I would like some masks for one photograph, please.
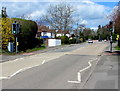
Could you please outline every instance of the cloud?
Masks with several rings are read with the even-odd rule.
[[[85,1],[86,3],[86,0],[1,0],[1,2],[80,2]],[[96,2],[119,2],[119,0],[89,0],[89,1]],[[87,4],[88,2],[88,0],[87,0]]]
[[[85,18],[86,19],[93,19],[102,18],[107,15],[108,12],[106,12],[110,9],[109,8],[102,5],[99,5],[93,2],[88,2],[87,0],[87,3],[83,3],[76,6],[79,14],[80,14],[83,19]],[[88,5],[88,3],[89,3],[89,4]]]
[[[34,20],[40,17],[44,14],[45,14],[45,11],[43,10],[39,10],[35,11],[28,15],[30,18]]]
[[[79,4],[78,2],[70,2],[71,6],[72,4],[76,9],[74,17],[79,17],[80,19],[80,23],[85,24],[89,27],[95,27],[101,24],[103,24],[107,23],[108,19],[106,17],[110,12],[111,10],[112,9],[103,5],[101,5],[89,0],[79,0]],[[31,19],[35,20],[40,17],[47,12],[46,11],[46,10],[50,4],[56,4],[52,2],[55,2],[56,0],[43,0],[43,2],[41,2],[37,0],[34,1],[36,2],[29,2],[27,1],[32,1],[30,0],[23,0],[27,2],[16,2],[14,1],[17,1],[17,0],[9,0],[9,1],[13,1],[14,2],[5,2],[1,4],[6,7],[7,7],[7,13],[9,17],[15,17],[22,16],[24,14],[31,17]],[[18,0],[18,1],[20,1],[22,0]],[[60,1],[62,0],[57,0],[59,1]],[[68,0],[71,1],[73,0]],[[78,0],[74,0],[76,1]],[[35,0],[32,0],[33,1]],[[45,2],[46,1],[48,2]],[[50,2],[52,3],[49,3]]]
[[[80,2],[83,2],[81,3],[90,4],[96,4],[93,2],[88,0],[84,0]]]
[[[99,28],[97,27],[91,27],[91,29],[96,30]]]
[[[42,3],[34,2],[6,2],[8,3],[4,3],[3,6],[7,8],[7,13],[9,17],[19,17],[23,15],[31,16],[31,18],[35,18],[35,16],[39,16],[43,14],[44,14],[46,7],[47,9],[48,4],[43,2]]]
[[[88,21],[84,20],[80,23],[83,24],[87,25],[88,23]]]

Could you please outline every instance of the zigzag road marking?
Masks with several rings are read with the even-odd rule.
[[[81,83],[82,79],[81,72],[82,72],[88,69],[92,66],[91,62],[97,60],[99,58],[94,58],[96,59],[91,60],[87,63],[90,65],[86,67],[81,70],[77,73],[77,81],[67,81],[70,83]]]

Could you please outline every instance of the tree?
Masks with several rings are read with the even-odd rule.
[[[84,41],[90,39],[95,39],[96,34],[94,30],[92,30],[89,28],[85,28],[81,31],[80,32],[80,38],[84,39],[82,40]]]
[[[11,29],[12,23],[12,19],[8,18],[0,18],[0,24],[1,22],[0,29],[0,33],[2,41],[1,44],[2,42],[1,46],[2,44],[2,49],[7,49],[8,42],[13,41],[14,41],[14,35],[13,37]]]
[[[72,20],[73,16],[72,17],[74,10],[72,6],[68,4],[62,3],[59,4],[55,5],[50,5],[47,11],[47,13],[48,14],[44,15],[44,19],[47,23],[48,21],[48,23],[53,29],[58,30],[64,30],[64,31],[68,30],[68,29],[73,22],[73,18]]]
[[[101,27],[101,25],[99,25],[98,28],[97,32],[98,40],[101,40],[108,39],[108,38],[110,34],[110,32],[108,30],[107,25]]]
[[[117,10],[114,10],[114,12],[112,16],[113,22],[114,20],[115,29],[115,33],[119,35],[120,35],[120,1],[119,1]],[[118,41],[118,46],[120,46],[120,37]]]

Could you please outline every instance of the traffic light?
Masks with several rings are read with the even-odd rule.
[[[19,34],[21,30],[21,25],[17,23],[13,23],[12,26],[12,34]]]
[[[18,24],[14,23],[12,25],[12,34],[16,34],[17,30],[17,25]]]
[[[23,26],[19,24],[19,34],[21,31],[22,27]]]
[[[113,31],[113,21],[110,21],[109,24],[109,31]]]
[[[17,29],[16,34],[20,33],[20,26],[21,28],[20,24],[17,24]]]

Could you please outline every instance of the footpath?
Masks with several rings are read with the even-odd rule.
[[[118,85],[120,77],[119,71],[120,69],[119,70],[120,58],[120,51],[116,50],[113,48],[113,52],[111,54],[108,50],[110,49],[108,47],[106,50],[101,57],[101,58],[97,64],[96,67],[91,75],[87,81],[84,85],[82,89],[101,89],[101,91],[104,91],[104,89],[112,89],[110,90],[106,90],[109,91],[119,91],[120,89]]]

